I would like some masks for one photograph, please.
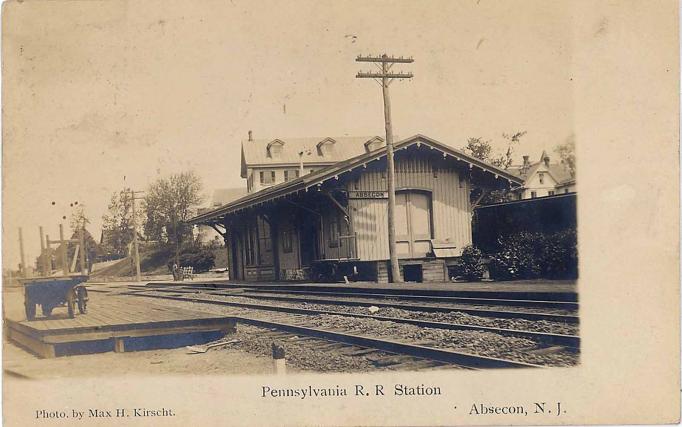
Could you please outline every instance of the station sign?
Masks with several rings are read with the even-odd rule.
[[[388,199],[388,191],[348,191],[348,199]]]

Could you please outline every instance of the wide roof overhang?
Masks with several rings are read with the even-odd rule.
[[[358,168],[366,167],[368,163],[378,160],[386,156],[386,147],[384,146],[370,152],[339,162],[320,170],[288,182],[279,184],[248,195],[215,209],[208,211],[196,216],[187,222],[191,224],[213,224],[220,223],[223,218],[231,214],[288,196],[318,186],[331,179],[337,179],[342,175]],[[508,172],[456,149],[450,147],[424,135],[418,134],[394,143],[394,150],[399,151],[414,146],[420,147],[423,145],[431,149],[440,151],[444,158],[451,158],[468,163],[470,168],[476,168],[493,175],[495,179],[501,179],[506,181],[511,185],[522,185],[524,180]]]

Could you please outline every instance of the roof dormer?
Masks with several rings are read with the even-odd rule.
[[[375,150],[384,146],[384,139],[380,137],[376,136],[372,138],[364,143],[365,148],[366,152],[370,152]]]
[[[267,149],[267,156],[271,158],[278,158],[280,155],[285,142],[279,139],[275,139],[267,144],[266,151]]]
[[[333,154],[334,145],[337,142],[332,138],[327,137],[317,143],[317,152],[319,156],[328,157]]]

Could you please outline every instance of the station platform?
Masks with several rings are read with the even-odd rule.
[[[27,321],[21,310],[6,310],[5,328],[7,338],[43,358],[50,358],[69,355],[99,353],[111,351],[122,352],[178,347],[209,342],[217,339],[235,329],[235,319],[228,317],[219,317],[198,311],[168,306],[151,301],[114,295],[91,293],[87,313],[68,318],[65,308],[57,308],[50,318],[38,317],[32,321]]]

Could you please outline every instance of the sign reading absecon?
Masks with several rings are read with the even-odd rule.
[[[388,191],[348,191],[348,199],[388,199]]]

